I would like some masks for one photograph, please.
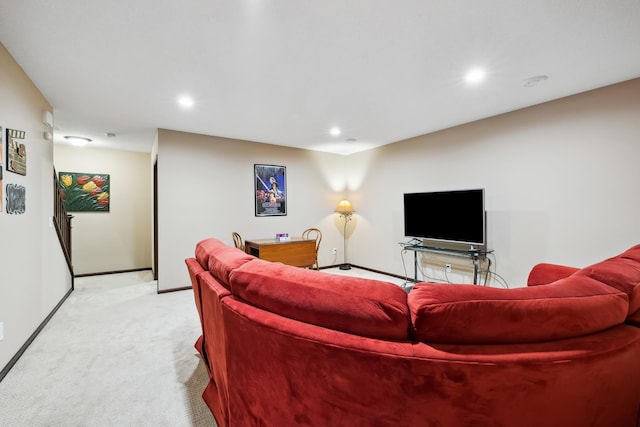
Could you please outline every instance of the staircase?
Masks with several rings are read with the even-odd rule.
[[[71,254],[71,220],[73,216],[67,213],[64,204],[64,200],[60,192],[60,187],[55,169],[53,170],[54,203],[54,208],[53,223],[59,239],[72,279],[72,290],[73,288],[73,268]]]

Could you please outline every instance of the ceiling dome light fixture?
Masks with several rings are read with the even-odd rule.
[[[184,95],[179,97],[177,101],[180,107],[185,108],[183,109],[188,109],[194,106],[195,103],[193,98],[192,97],[187,95]]]
[[[484,69],[480,68],[472,68],[465,76],[465,81],[470,84],[475,84],[481,82],[486,77],[486,73]]]
[[[548,75],[537,75],[539,76],[534,76],[524,80],[523,82],[523,86],[526,87],[534,87],[539,85],[548,79]]]
[[[65,136],[64,138],[71,144],[78,147],[82,147],[87,145],[87,144],[93,140],[90,139],[85,137],[73,136]]]
[[[336,127],[334,127],[330,129],[330,134],[335,137],[340,135],[341,133],[341,132],[340,128]]]

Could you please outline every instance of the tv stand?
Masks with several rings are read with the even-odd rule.
[[[476,248],[473,246],[466,250],[462,249],[452,249],[433,247],[414,244],[402,244],[404,250],[414,251],[414,277],[415,281],[418,281],[418,253],[423,252],[471,259],[473,264],[473,284],[478,284],[479,266],[480,261],[487,259],[487,255],[493,253],[493,250],[487,250]]]

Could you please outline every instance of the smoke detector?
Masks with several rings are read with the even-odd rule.
[[[533,87],[537,86],[542,83],[548,79],[548,75],[537,75],[539,76],[535,76],[525,79],[523,82],[523,86],[526,87]]]

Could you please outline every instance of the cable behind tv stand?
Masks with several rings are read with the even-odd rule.
[[[413,244],[403,244],[403,249],[415,252],[414,253],[414,277],[415,281],[418,281],[418,252],[422,252],[471,259],[473,264],[473,284],[478,284],[479,262],[486,259],[488,254],[492,254],[493,250],[480,249],[472,246],[468,249],[454,249],[442,248]]]

